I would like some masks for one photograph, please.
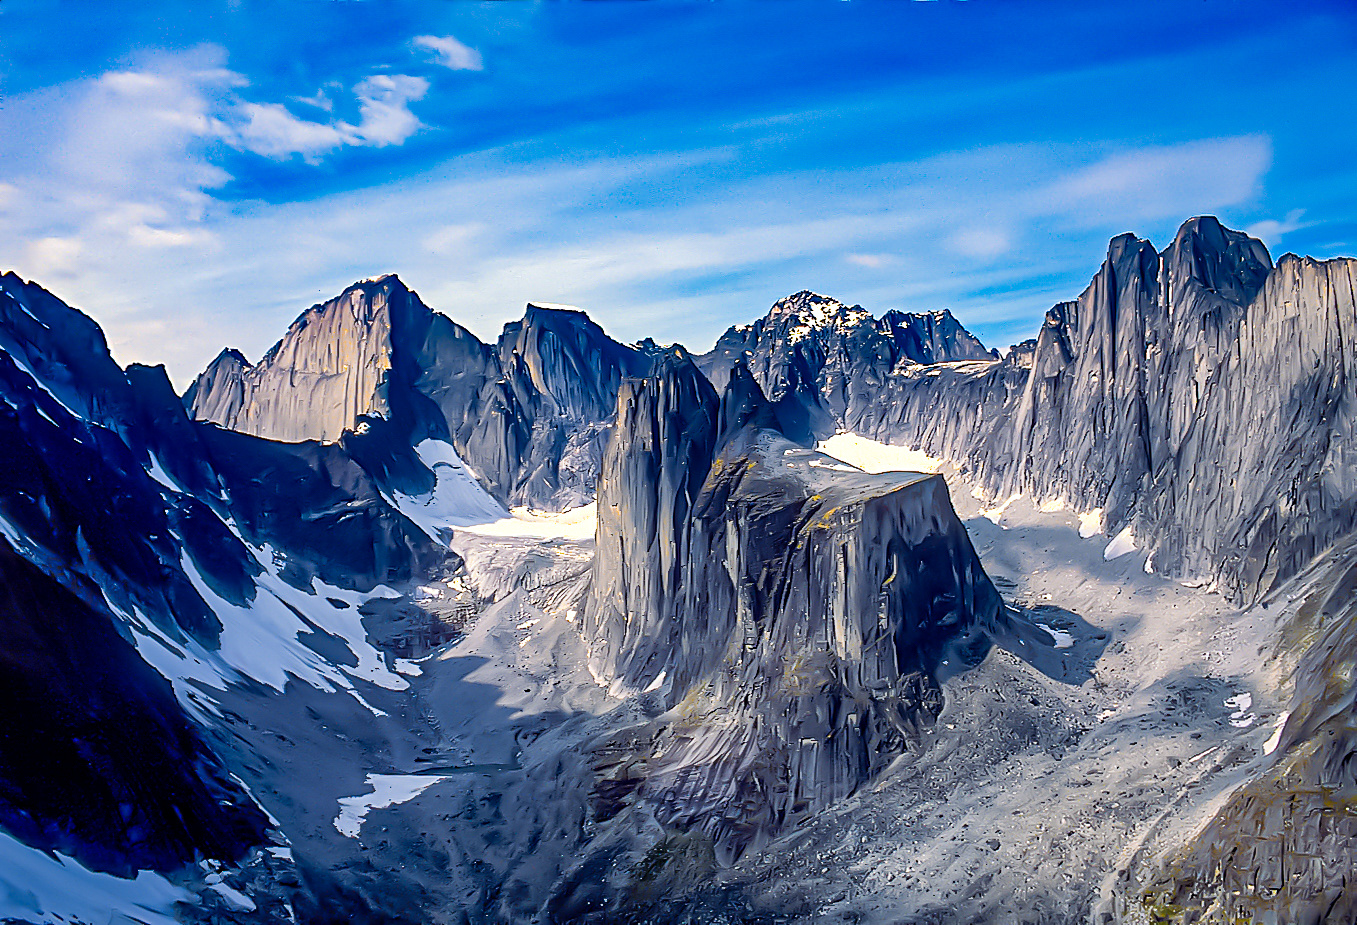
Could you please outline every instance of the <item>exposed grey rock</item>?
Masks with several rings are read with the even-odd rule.
[[[1357,466],[1350,457],[1355,430],[1350,373],[1356,366],[1353,259],[1318,261],[1287,256],[1274,268],[1264,244],[1205,216],[1187,221],[1163,253],[1130,234],[1113,238],[1102,267],[1078,299],[1053,306],[1036,340],[1015,346],[1003,360],[990,360],[962,334],[941,338],[931,357],[888,348],[864,311],[803,293],[777,304],[764,320],[727,333],[700,362],[718,384],[736,355],[747,352],[752,374],[773,398],[780,422],[807,422],[803,440],[838,427],[888,442],[910,445],[956,463],[995,498],[1022,492],[1039,501],[1061,501],[1081,511],[1100,509],[1109,535],[1129,527],[1157,571],[1210,582],[1234,599],[1254,599],[1300,569],[1319,551],[1357,526]]]
[[[495,349],[427,306],[394,275],[355,284],[335,299],[308,309],[258,364],[250,367],[236,351],[223,352],[183,396],[193,416],[231,429],[276,440],[336,442],[343,435],[376,426],[387,446],[408,448],[427,438],[447,439],[478,473],[490,492],[506,503],[565,508],[591,500],[607,420],[612,416],[620,379],[644,373],[650,363],[642,353],[613,341],[581,312],[529,305],[524,320],[507,325]],[[384,459],[371,468],[380,479],[393,474],[401,488],[412,489],[410,465]]]
[[[702,832],[727,859],[854,789],[902,752],[908,739],[942,707],[938,675],[982,659],[1001,613],[999,597],[983,571],[939,477],[907,473],[869,475],[790,441],[766,426],[772,412],[744,365],[735,364],[722,402],[688,357],[677,352],[660,361],[653,377],[624,383],[600,481],[598,551],[584,622],[597,672],[624,688],[656,691],[667,708],[647,756],[626,766],[610,800],[635,790],[665,825]]]
[[[850,410],[877,402],[880,389],[896,368],[961,360],[993,359],[981,344],[946,311],[918,315],[891,311],[878,320],[859,306],[850,306],[804,290],[776,303],[765,317],[743,327],[733,327],[720,337],[714,349],[695,360],[717,387],[722,389],[736,360],[743,358],[775,408],[785,434],[796,440],[830,435]]]
[[[245,377],[251,366],[243,354],[233,348],[225,348],[194,381],[183,396],[184,406],[200,419],[217,422],[234,421],[240,416],[245,399]]]
[[[1283,632],[1281,649],[1302,640],[1308,643],[1300,653],[1281,651],[1280,657],[1295,662],[1294,691],[1264,767],[1226,800],[1210,820],[1185,843],[1122,899],[1151,908],[1157,921],[1221,923],[1242,921],[1347,922],[1357,918],[1357,886],[1351,875],[1357,868],[1357,815],[1351,810],[1357,799],[1357,688],[1350,682],[1351,667],[1357,659],[1357,541],[1340,545],[1286,588],[1296,613]]]

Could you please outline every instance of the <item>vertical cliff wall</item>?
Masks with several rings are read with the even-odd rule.
[[[1357,484],[1353,473],[1354,261],[1285,257],[1275,266],[1262,242],[1201,216],[1187,221],[1163,252],[1131,234],[1114,237],[1102,265],[1079,298],[1052,307],[1036,339],[995,360],[965,333],[931,337],[932,348],[905,350],[862,310],[803,293],[781,302],[759,323],[729,331],[699,363],[720,384],[738,356],[775,401],[779,421],[807,423],[805,437],[836,427],[885,441],[909,445],[955,462],[995,498],[1022,492],[1039,501],[1061,501],[1082,512],[1100,510],[1108,534],[1128,529],[1155,569],[1171,576],[1207,580],[1235,599],[1253,599],[1295,572],[1331,542],[1357,527]]]
[[[661,360],[653,377],[624,384],[600,482],[598,552],[584,624],[597,672],[619,688],[654,692],[669,710],[641,771],[632,768],[630,786],[666,825],[701,829],[727,857],[851,791],[903,751],[908,738],[941,710],[940,674],[982,659],[1002,607],[937,477],[911,473],[867,474],[790,441],[770,426],[773,412],[747,369],[736,363],[721,401],[686,355]]]
[[[429,308],[394,275],[357,283],[336,298],[306,310],[258,364],[250,365],[237,351],[225,350],[194,382],[183,398],[193,417],[241,432],[277,440],[331,442],[376,428],[381,438],[367,448],[375,473],[412,493],[421,489],[407,459],[376,459],[376,443],[405,450],[427,438],[448,440],[498,498],[508,503],[568,508],[592,500],[606,423],[614,411],[620,381],[648,370],[649,362],[642,353],[613,341],[581,312],[530,305],[523,320],[508,325],[495,348],[484,344],[468,331]]]

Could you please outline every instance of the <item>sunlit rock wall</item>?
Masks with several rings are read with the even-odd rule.
[[[889,763],[941,709],[940,675],[983,658],[1002,606],[953,510],[942,478],[914,473],[870,475],[791,442],[766,424],[772,417],[747,370],[736,366],[723,405],[686,355],[663,359],[654,377],[624,384],[600,486],[599,552],[584,627],[598,673],[621,691],[651,692],[668,709],[643,768],[629,769],[630,788],[668,825],[703,831],[727,858],[852,790]]]

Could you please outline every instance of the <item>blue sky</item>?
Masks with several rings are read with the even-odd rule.
[[[876,311],[950,308],[988,343],[1000,346],[1033,334],[1046,307],[1083,289],[1113,234],[1132,230],[1162,246],[1185,217],[1208,212],[1262,237],[1274,253],[1357,254],[1357,9],[1351,3],[1157,2],[878,2],[498,4],[337,0],[126,4],[0,0],[0,265],[38,281],[100,321],[120,362],[164,362],[181,388],[225,344],[258,358],[300,311],[362,277],[396,271],[431,304],[489,340],[531,300],[579,304],[620,340],[651,336],[705,351],[724,327],[754,319],[779,297],[806,287]]]

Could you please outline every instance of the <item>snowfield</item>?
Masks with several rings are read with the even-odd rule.
[[[436,476],[433,492],[419,496],[395,494],[387,499],[431,538],[445,544],[452,531],[461,530],[485,536],[578,539],[593,538],[596,527],[596,506],[592,504],[561,513],[539,512],[523,507],[507,510],[484,489],[475,472],[461,460],[451,445],[443,441],[425,440],[415,447],[420,459]]]
[[[818,443],[817,450],[867,472],[876,473],[898,471],[938,473],[943,465],[942,461],[917,450],[883,443],[848,432],[843,432]]]

